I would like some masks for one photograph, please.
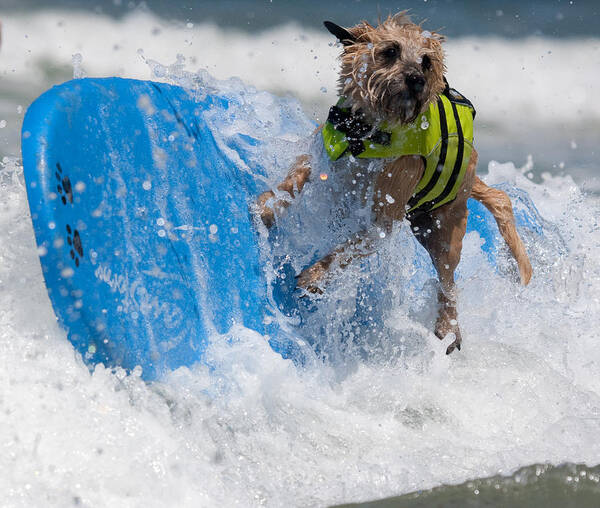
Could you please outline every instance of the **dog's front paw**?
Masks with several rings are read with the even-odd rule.
[[[324,281],[327,269],[323,262],[319,261],[304,270],[296,277],[297,287],[314,294],[323,294],[323,290],[320,286]]]
[[[453,335],[455,339],[447,348],[446,353],[448,355],[452,353],[456,349],[461,350],[462,336],[455,316],[453,317],[446,312],[442,312],[436,321],[435,334],[440,340],[444,340],[449,334]]]
[[[275,214],[272,208],[271,208],[266,205],[267,201],[275,197],[275,193],[271,190],[269,190],[264,192],[257,198],[256,203],[256,209],[264,225],[268,228],[272,227],[275,221]]]

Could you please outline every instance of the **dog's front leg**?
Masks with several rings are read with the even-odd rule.
[[[263,192],[257,199],[256,204],[257,210],[265,226],[269,228],[274,224],[276,215],[280,215],[291,204],[291,200],[295,198],[297,193],[301,192],[305,184],[309,179],[311,172],[311,159],[309,155],[300,155],[296,160],[285,179],[277,186],[278,191],[287,193],[290,196],[278,197],[274,191],[270,190]],[[272,202],[271,207],[266,203]]]
[[[331,266],[334,262],[341,268],[345,268],[355,257],[365,257],[373,253],[382,239],[391,233],[394,220],[403,220],[407,204],[424,171],[424,165],[420,157],[410,156],[404,156],[387,163],[375,179],[372,212],[373,210],[374,224],[370,229],[362,231],[351,238],[332,252],[311,266],[301,272],[297,279],[297,286],[313,293],[322,293],[322,288],[330,271]]]
[[[370,229],[359,232],[350,239],[323,258],[301,272],[297,278],[297,287],[304,289],[309,292],[323,294],[322,286],[326,284],[330,271],[331,265],[335,263],[340,268],[344,268],[350,264],[354,258],[361,258],[371,255],[376,249],[378,242],[382,237],[381,233],[390,234],[392,227],[391,221],[382,221]]]

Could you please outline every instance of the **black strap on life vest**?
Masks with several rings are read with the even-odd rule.
[[[472,111],[473,119],[475,119],[476,111],[471,101],[455,89],[450,87],[448,82],[444,76],[445,89],[442,93],[453,103],[464,105],[470,107]]]
[[[355,157],[359,155],[365,150],[364,142],[365,138],[371,142],[387,146],[391,143],[391,134],[387,132],[379,130],[374,131],[373,126],[368,123],[364,120],[364,114],[359,112],[353,115],[349,110],[343,109],[337,106],[332,106],[329,111],[327,121],[331,123],[335,129],[345,134],[349,145],[347,150]]]

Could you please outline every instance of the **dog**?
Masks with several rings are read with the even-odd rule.
[[[371,254],[383,237],[389,234],[395,221],[408,220],[412,232],[430,256],[439,278],[438,300],[439,308],[434,333],[441,340],[449,336],[453,339],[445,354],[461,348],[462,337],[457,317],[457,295],[454,273],[459,261],[467,223],[467,199],[471,197],[482,203],[493,215],[501,233],[517,263],[522,284],[528,284],[532,275],[532,268],[524,245],[516,230],[511,201],[505,192],[488,186],[475,175],[478,157],[473,145],[473,124],[475,109],[464,96],[449,86],[445,78],[443,36],[413,23],[405,10],[386,19],[375,27],[365,21],[347,29],[326,20],[325,26],[342,44],[339,102],[330,109],[328,120],[314,132],[321,137],[332,164],[344,160],[348,171],[375,160],[379,162],[379,170],[371,173],[372,224],[297,275],[297,287],[312,293],[322,293],[334,266],[344,268],[355,258]],[[300,155],[275,192],[269,189],[258,197],[256,207],[264,224],[269,228],[311,180],[311,155]]]

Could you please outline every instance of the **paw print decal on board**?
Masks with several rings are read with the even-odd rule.
[[[55,175],[57,182],[57,190],[61,198],[62,203],[66,206],[67,201],[72,204],[73,202],[73,189],[70,180],[68,176],[63,174],[62,166],[57,161],[56,165],[57,171],[55,171]]]
[[[67,242],[70,249],[70,257],[74,260],[76,267],[79,267],[82,258],[84,254],[81,237],[77,229],[72,229],[70,225],[66,225],[67,235]]]

